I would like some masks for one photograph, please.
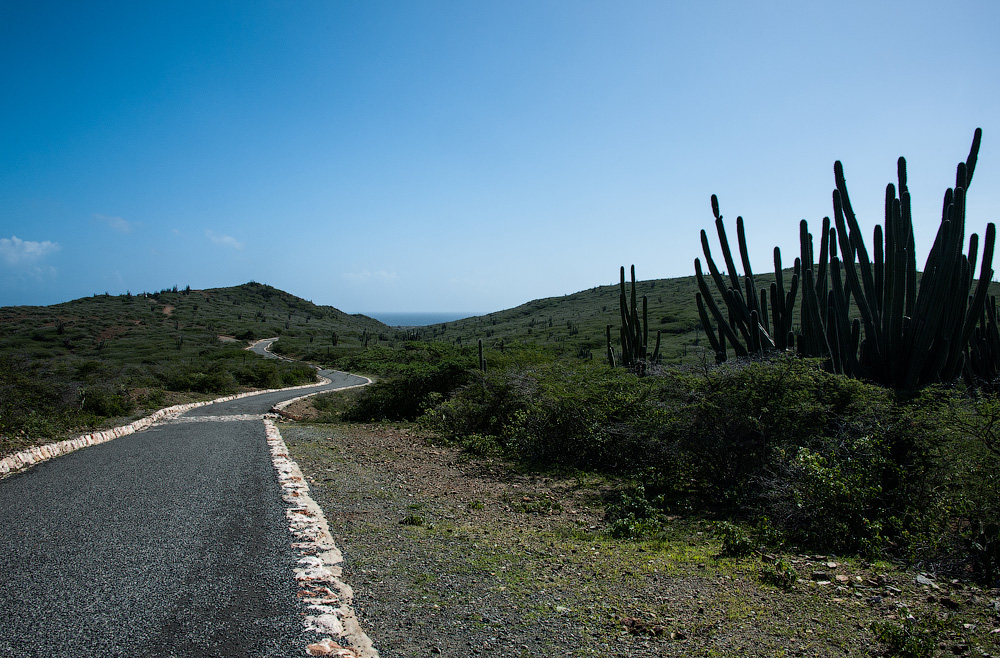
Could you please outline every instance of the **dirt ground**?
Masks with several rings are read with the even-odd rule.
[[[709,524],[676,520],[665,538],[654,541],[612,540],[604,520],[604,505],[615,489],[614,483],[592,476],[556,476],[520,473],[501,461],[470,457],[412,426],[283,422],[279,429],[310,483],[313,498],[324,508],[333,534],[344,555],[344,580],[355,589],[355,610],[383,658],[426,656],[833,656],[922,655],[1000,656],[1000,592],[940,578],[902,570],[889,564],[813,555],[759,556],[737,560],[716,558],[720,548]],[[790,564],[799,576],[788,588],[771,585],[765,575],[778,557]],[[889,622],[887,642],[878,642],[871,622]]]

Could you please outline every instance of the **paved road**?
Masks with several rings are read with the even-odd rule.
[[[198,408],[173,421],[46,462],[0,481],[0,656],[242,656],[303,656],[301,611],[292,570],[296,559],[261,420],[218,419],[222,416],[263,415],[275,402],[312,392],[308,389],[255,396]],[[340,373],[323,373],[336,378],[326,389],[365,382],[362,378]]]

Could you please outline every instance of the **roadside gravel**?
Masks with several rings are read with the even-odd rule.
[[[763,583],[761,559],[715,559],[719,548],[707,526],[676,521],[668,539],[652,542],[613,541],[605,532],[603,503],[614,487],[594,477],[555,477],[517,473],[502,462],[471,458],[412,427],[377,425],[315,425],[284,423],[280,429],[292,455],[302,469],[344,555],[344,580],[354,588],[357,617],[383,658],[430,656],[853,656],[880,655],[870,628],[872,620],[900,620],[913,613],[919,626],[932,619],[939,651],[950,655],[999,656],[1000,592],[935,581],[933,587],[916,583],[913,575],[889,566],[822,556],[785,556],[800,574],[800,580],[788,591]],[[941,604],[943,597],[958,604],[958,612]]]

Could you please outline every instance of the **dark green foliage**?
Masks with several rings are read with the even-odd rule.
[[[721,522],[716,525],[715,532],[722,543],[720,557],[745,557],[754,553],[757,547],[751,536],[741,527],[732,523],[726,522]]]
[[[942,629],[943,624],[938,619],[928,619],[920,621],[914,618],[896,621],[878,621],[872,623],[871,630],[875,637],[885,648],[885,655],[894,658],[930,658],[937,655],[938,636]]]
[[[986,458],[995,416],[1000,419],[1000,404],[979,411],[957,392],[900,399],[892,391],[824,370],[819,361],[786,356],[774,359],[732,361],[708,372],[678,371],[640,378],[627,371],[590,364],[504,362],[474,376],[446,400],[429,411],[423,418],[462,445],[476,445],[479,452],[503,454],[535,468],[579,468],[634,476],[644,488],[630,492],[608,513],[612,531],[623,538],[655,534],[665,514],[698,511],[738,522],[756,547],[788,544],[825,552],[876,554],[892,548],[896,555],[936,562],[954,570],[979,569],[961,538],[962,528],[977,528],[962,519],[1000,519],[1000,460]]]
[[[396,420],[412,420],[426,412],[428,408],[467,382],[471,376],[475,361],[471,351],[443,345],[409,342],[401,350],[373,347],[353,359],[354,363],[363,367],[350,369],[365,372],[378,372],[384,376],[380,380],[364,389],[353,406],[342,414],[345,420],[365,421]]]
[[[972,559],[973,570],[980,575],[982,581],[989,586],[995,586],[1000,580],[1000,524],[993,522],[986,523],[979,521],[978,523],[965,531],[962,538],[966,548]]]
[[[508,455],[535,465],[602,469],[611,471],[629,467],[639,456],[640,446],[633,441],[635,434],[627,422],[646,394],[637,377],[627,371],[590,363],[574,367],[556,362],[526,365],[496,365],[486,375],[474,378],[453,397],[438,407],[429,418],[442,431],[458,436],[470,434],[493,437],[500,449]]]
[[[650,501],[646,495],[645,488],[640,484],[634,490],[622,492],[617,502],[608,506],[606,517],[609,524],[609,531],[612,537],[634,539],[656,535],[663,530],[665,519],[662,496]]]
[[[767,562],[763,565],[760,578],[762,582],[783,589],[790,589],[795,586],[798,579],[798,573],[790,563],[783,559],[779,559],[772,562]]]
[[[117,389],[107,386],[98,385],[81,390],[81,396],[80,405],[82,410],[95,416],[112,418],[125,416],[131,412],[134,406],[124,386]]]

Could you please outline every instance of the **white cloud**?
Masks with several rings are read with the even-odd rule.
[[[131,232],[135,224],[117,216],[111,216],[95,213],[91,216],[96,220],[105,224],[115,230],[123,233],[127,233]]]
[[[0,238],[0,258],[10,266],[32,263],[59,249],[59,244],[49,241],[38,242],[22,240],[13,235],[11,238]]]
[[[210,230],[206,230],[205,234],[208,239],[215,244],[229,247],[240,250],[246,245],[244,243],[231,236],[223,234],[218,234]]]
[[[364,269],[359,272],[349,272],[341,274],[343,278],[353,283],[382,282],[388,282],[397,279],[397,274],[393,271],[379,270],[374,272]]]

